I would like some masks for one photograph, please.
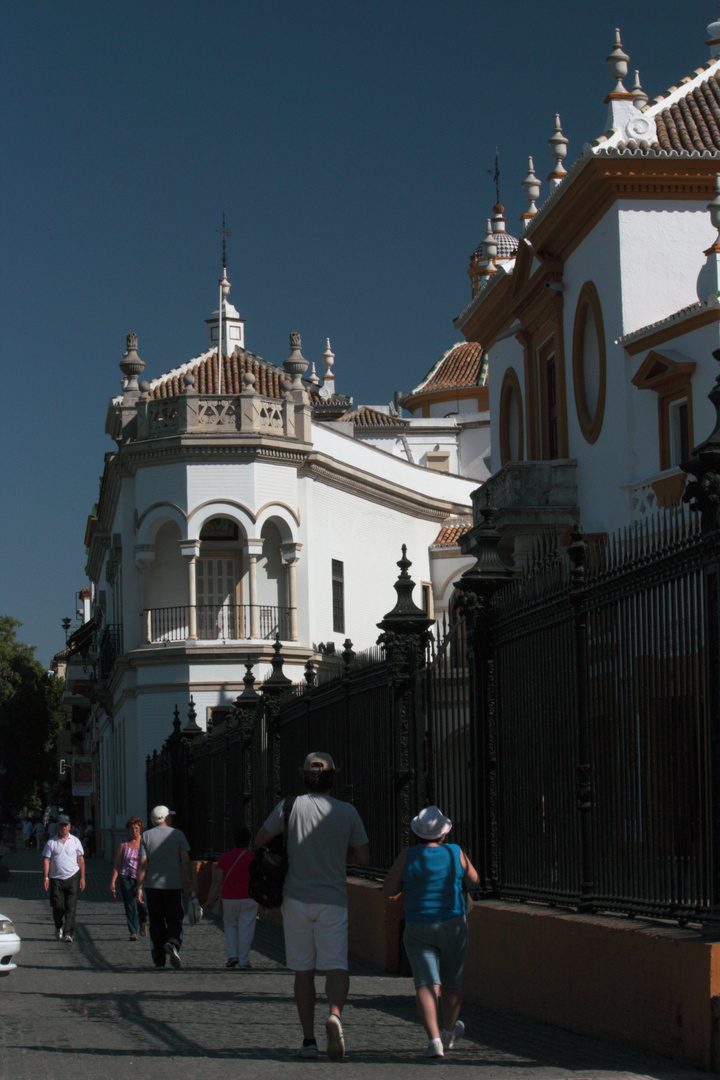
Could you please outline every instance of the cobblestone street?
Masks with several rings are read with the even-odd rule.
[[[0,885],[0,910],[14,921],[23,943],[16,972],[0,981],[0,1075],[3,1080],[99,1080],[120,1080],[145,1074],[156,1080],[223,1080],[240,1076],[245,1080],[341,1071],[346,1080],[392,1077],[396,1080],[415,1077],[420,1069],[444,1068],[454,1080],[496,1080],[649,1076],[664,1080],[698,1080],[706,1074],[674,1065],[664,1059],[607,1045],[510,1015],[470,1006],[462,1011],[468,1037],[438,1063],[419,1057],[426,1042],[415,1015],[411,980],[384,976],[364,966],[352,965],[351,995],[343,1017],[348,1054],[339,1066],[325,1058],[323,999],[319,999],[317,1035],[322,1056],[315,1062],[298,1061],[296,1054],[302,1039],[292,999],[291,977],[283,967],[282,933],[274,926],[258,923],[250,972],[225,971],[224,938],[217,919],[185,930],[182,971],[152,969],[147,938],[129,943],[121,902],[112,902],[108,889],[110,866],[99,860],[88,860],[88,887],[79,902],[77,934],[72,946],[53,940],[49,905],[43,894],[39,857],[32,852],[19,852],[4,858],[11,871],[10,881]]]

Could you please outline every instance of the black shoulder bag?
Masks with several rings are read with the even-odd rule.
[[[249,867],[249,883],[248,887],[249,897],[265,908],[276,908],[282,904],[283,887],[289,864],[287,854],[289,817],[296,798],[289,796],[283,802],[283,832],[267,846],[258,849]]]

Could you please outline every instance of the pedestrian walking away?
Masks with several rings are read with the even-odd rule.
[[[306,793],[295,799],[288,821],[288,870],[283,892],[282,910],[287,966],[294,971],[294,997],[303,1032],[303,1044],[299,1051],[300,1058],[312,1059],[318,1056],[314,1025],[316,998],[315,971],[324,971],[329,1014],[325,1024],[328,1056],[333,1061],[342,1061],[345,1051],[341,1015],[349,990],[347,954],[348,934],[346,867],[348,862],[364,865],[370,864],[367,833],[355,807],[331,796],[336,777],[336,766],[328,753],[314,752],[308,755],[301,770]],[[255,847],[265,846],[283,832],[284,799],[273,810],[258,833]]]
[[[404,944],[413,975],[418,1013],[428,1037],[428,1044],[423,1053],[425,1057],[443,1057],[446,1050],[452,1049],[464,1032],[464,1023],[459,1019],[462,978],[467,950],[468,934],[463,886],[476,885],[480,878],[460,846],[445,842],[453,824],[435,805],[424,809],[412,820],[411,827],[420,843],[402,851],[391,868],[383,887],[384,896],[391,897],[404,893],[405,919]],[[439,1008],[442,1012],[443,1030],[439,1025]]]
[[[184,915],[182,901],[183,891],[188,899],[194,896],[189,858],[189,844],[183,832],[170,826],[170,818],[175,812],[160,804],[151,811],[152,828],[142,833],[140,845],[137,875],[137,901],[146,903],[149,919],[152,958],[156,969],[165,969],[168,958],[172,967],[178,971],[181,967],[180,951],[182,940],[182,927]]]
[[[205,906],[206,913],[220,895],[226,943],[226,969],[246,970],[250,968],[249,954],[255,931],[258,909],[258,905],[248,894],[249,877],[248,868],[254,856],[249,848],[250,830],[240,826],[234,833],[234,848],[220,857],[213,871],[213,879]]]
[[[135,816],[129,818],[125,825],[128,832],[128,840],[119,845],[111,877],[110,888],[113,899],[117,899],[117,891],[119,890],[124,903],[126,919],[129,932],[129,940],[134,941],[138,940],[138,933],[142,936],[146,936],[148,919],[146,904],[137,901],[137,875],[141,837],[143,830],[142,818]]]
[[[53,915],[56,938],[72,944],[74,938],[78,892],[85,890],[85,863],[83,849],[79,840],[70,834],[70,818],[66,815],[60,815],[57,820],[57,835],[46,842],[43,851],[44,890],[48,892]]]

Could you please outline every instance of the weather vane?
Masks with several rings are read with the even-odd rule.
[[[226,238],[231,235],[231,230],[226,228],[224,211],[223,210],[222,221],[222,228],[215,231],[221,234],[223,238],[222,243],[222,263],[224,269],[227,265],[226,254]]]
[[[499,161],[499,153],[496,147],[495,158],[495,169],[493,174],[489,169],[487,170],[488,174],[492,175],[495,183],[496,191],[496,203],[499,205],[500,201],[499,182],[500,178]]]

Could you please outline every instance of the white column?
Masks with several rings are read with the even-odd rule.
[[[299,560],[299,553],[302,547],[299,543],[292,542],[281,544],[283,563],[288,576],[288,586],[287,595],[290,619],[290,641],[298,641],[297,617],[296,566]]]
[[[180,542],[181,551],[188,564],[188,599],[189,615],[188,640],[197,640],[197,608],[196,585],[196,562],[200,552],[200,541],[189,540]]]
[[[149,605],[149,599],[148,578],[150,566],[154,562],[155,554],[154,545],[136,545],[134,549],[135,563],[139,578],[140,607],[143,617],[142,640],[143,644],[149,644],[152,639],[151,627],[152,623],[152,615]]]
[[[250,639],[256,639],[260,637],[258,598],[257,587],[257,559],[262,553],[262,540],[248,538],[246,550],[248,558],[248,602],[250,610]]]

